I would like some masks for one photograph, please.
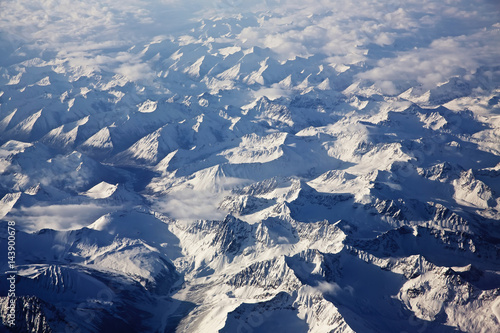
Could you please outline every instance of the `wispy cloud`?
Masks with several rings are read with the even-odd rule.
[[[427,87],[443,81],[454,75],[473,72],[479,65],[492,63],[494,55],[499,53],[497,26],[500,7],[497,2],[489,0],[452,0],[446,1],[430,0],[388,1],[264,0],[251,2],[238,0],[198,1],[191,0],[119,1],[71,1],[63,0],[39,2],[31,0],[3,1],[0,16],[0,29],[3,33],[2,37],[27,44],[33,50],[37,48],[58,53],[60,61],[67,61],[68,71],[88,67],[90,72],[108,71],[122,75],[133,81],[151,79],[155,73],[141,58],[138,49],[130,51],[131,47],[141,47],[156,36],[180,34],[194,19],[224,17],[233,17],[239,14],[257,17],[257,22],[232,35],[225,36],[225,41],[246,48],[257,46],[271,49],[279,60],[292,59],[297,56],[324,55],[327,62],[346,65],[361,64],[363,69],[356,79],[372,82],[383,92],[396,93],[399,85],[397,81],[412,82]]]
[[[380,88],[383,93],[396,93],[401,92],[396,87],[394,83],[406,84],[406,88],[413,84],[420,85],[425,89],[430,89],[454,76],[465,76],[475,73],[479,67],[495,64],[497,58],[500,51],[500,29],[487,29],[469,36],[445,37],[433,41],[428,47],[396,53],[395,57],[380,59],[374,68],[358,75],[359,78],[372,81]]]
[[[269,9],[273,14],[263,15],[258,25],[244,28],[238,36],[238,41],[244,46],[249,47],[255,45],[272,49],[281,60],[292,59],[298,56],[304,57],[321,54],[328,57],[326,61],[348,65],[361,63],[364,69],[356,78],[373,84],[384,93],[397,93],[399,86],[421,85],[425,88],[430,88],[456,75],[464,75],[472,73],[480,66],[496,64],[495,58],[500,52],[500,41],[497,22],[500,6],[491,1],[480,0],[472,1],[439,1],[431,0],[402,2],[398,1],[290,1],[279,1],[279,7]]]
[[[88,204],[74,204],[62,205],[58,204],[46,206],[36,205],[38,206],[24,207],[11,210],[6,219],[12,220],[16,221],[19,228],[28,232],[33,232],[47,228],[58,230],[70,230],[85,227],[91,224],[101,216],[107,213],[115,211],[121,208],[117,206],[98,205],[92,203]]]
[[[176,219],[191,220],[213,220],[222,219],[227,213],[218,209],[218,203],[223,199],[225,195],[223,192],[215,193],[209,190],[202,191],[198,190],[187,190],[178,191],[156,200],[153,206],[153,209],[169,215],[171,217]]]

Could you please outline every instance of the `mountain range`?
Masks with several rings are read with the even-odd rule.
[[[33,0],[6,1],[0,17],[0,254],[1,272],[7,272],[8,225],[16,224],[16,321],[10,332],[496,332],[500,326],[500,111],[500,28],[498,3],[485,0],[440,2],[433,0],[417,1],[258,1],[250,5],[239,1],[146,1],[34,2]],[[6,326],[9,301],[7,274],[1,274],[0,314]]]

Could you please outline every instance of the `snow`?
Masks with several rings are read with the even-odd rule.
[[[82,194],[84,195],[94,199],[101,199],[110,197],[116,190],[118,186],[118,184],[113,185],[105,182],[101,182],[84,193]]]
[[[138,111],[144,113],[150,113],[155,111],[158,103],[155,101],[148,100],[143,103],[139,105],[138,106]]]
[[[105,127],[101,129],[96,133],[85,141],[82,145],[82,146],[91,148],[92,149],[109,149],[113,147],[113,145],[110,134],[109,128]]]
[[[0,239],[7,241],[7,220],[17,223],[19,327],[49,327],[54,331],[73,331],[76,325],[83,333],[115,330],[196,332],[273,331],[287,329],[293,332],[495,331],[500,324],[500,177],[500,92],[498,6],[490,1],[305,1],[117,1],[46,1],[21,0],[3,2],[0,21]],[[4,320],[6,297],[0,297]],[[0,267],[7,272],[7,261],[1,259]]]

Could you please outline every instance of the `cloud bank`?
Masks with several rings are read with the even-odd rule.
[[[74,204],[42,206],[21,207],[17,209],[13,209],[8,215],[8,219],[16,221],[18,228],[26,232],[35,232],[45,228],[57,230],[73,230],[88,226],[101,216],[120,209],[122,207],[89,203],[87,204]]]
[[[24,44],[21,52],[38,52],[42,58],[55,52],[57,56],[51,61],[67,67],[67,71],[94,73],[105,71],[120,75],[132,81],[152,80],[157,73],[142,59],[135,46],[145,45],[158,36],[170,36],[174,38],[186,38],[186,32],[193,31],[196,23],[208,18],[256,18],[245,22],[240,31],[233,31],[224,37],[224,42],[245,48],[256,46],[272,49],[276,58],[283,61],[297,57],[323,56],[325,65],[357,65],[362,69],[356,78],[379,89],[384,93],[397,93],[404,87],[415,84],[430,88],[454,76],[474,73],[478,67],[496,63],[495,56],[500,53],[499,23],[500,5],[492,0],[466,0],[378,1],[270,0],[251,2],[236,0],[202,1],[155,0],[151,1],[78,1],[58,0],[39,2],[31,0],[3,1],[0,16],[0,38],[14,44],[14,48]],[[208,36],[204,43],[212,42]],[[197,41],[200,36],[191,36]]]

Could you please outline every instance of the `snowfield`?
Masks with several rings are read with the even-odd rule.
[[[494,0],[399,1],[258,0],[250,3],[236,0],[46,1],[4,0],[0,12],[0,313],[5,328],[8,321],[8,225],[16,224],[16,332],[499,332],[500,323],[500,5]]]

